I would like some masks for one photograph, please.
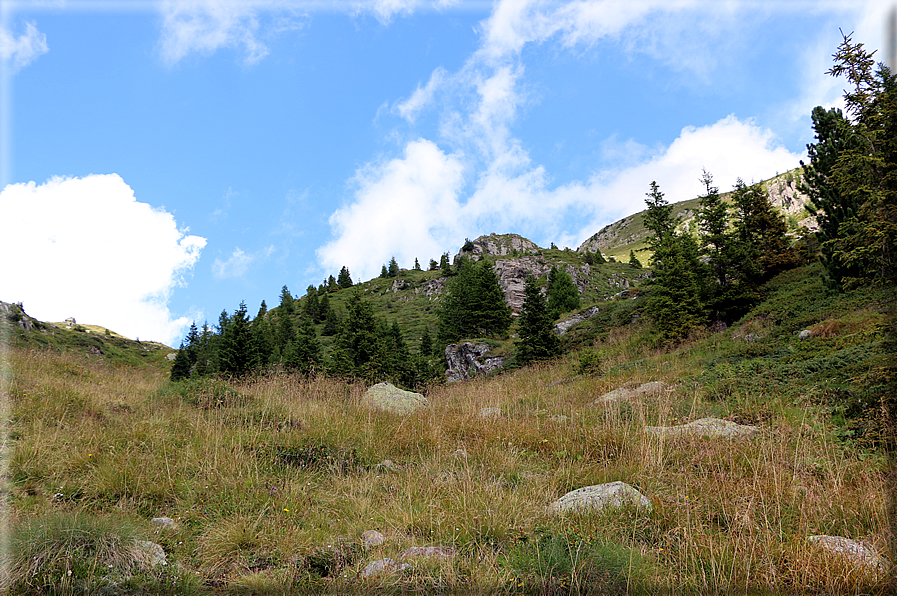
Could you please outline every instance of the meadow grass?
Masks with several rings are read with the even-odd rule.
[[[237,381],[167,382],[150,368],[111,367],[75,354],[11,348],[12,456],[10,468],[14,544],[12,593],[29,593],[38,577],[46,587],[59,575],[58,594],[97,591],[134,572],[161,591],[251,593],[410,591],[442,590],[505,593],[568,593],[749,591],[886,592],[886,574],[862,572],[808,543],[809,534],[829,534],[864,540],[886,553],[888,536],[883,456],[840,437],[817,396],[823,390],[795,375],[795,391],[783,392],[764,380],[765,371],[730,362],[727,370],[718,355],[748,349],[733,334],[699,337],[675,350],[652,350],[638,325],[596,336],[589,349],[601,364],[580,375],[579,354],[468,383],[428,387],[429,408],[405,417],[373,411],[362,400],[365,387],[356,381],[276,375]],[[550,514],[546,506],[569,490],[620,479],[638,488],[653,504],[650,514],[629,509],[562,516]],[[92,528],[95,544],[124,544],[136,537],[162,544],[171,563],[164,571],[138,570],[97,547],[71,546],[59,537],[36,540],[51,528]],[[733,441],[682,437],[669,440],[642,432],[645,427],[686,421],[713,414],[759,425],[755,438]],[[365,579],[359,573],[369,562],[387,557],[397,560],[407,547],[449,545],[458,552],[455,558],[411,561],[412,567],[400,573]],[[601,406],[594,403],[605,391],[660,380],[668,390],[631,402]],[[35,553],[55,550],[90,559],[75,583],[64,578],[65,566],[46,564]],[[848,313],[818,335],[828,342],[869,327],[863,316]],[[383,545],[365,549],[359,537],[372,528],[387,537]],[[158,515],[176,519],[176,528],[158,528],[148,522]],[[478,417],[484,407],[501,407],[498,418]],[[775,335],[775,323],[764,322],[764,333]]]

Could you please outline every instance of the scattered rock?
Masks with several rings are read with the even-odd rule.
[[[579,323],[595,316],[599,313],[599,306],[594,306],[579,313],[573,315],[569,318],[556,324],[554,327],[554,333],[560,336],[565,334],[570,328]]]
[[[865,543],[838,536],[820,535],[814,535],[806,538],[812,543],[829,552],[838,554],[858,566],[876,572],[884,572],[888,570],[889,566],[886,560],[871,546]]]
[[[466,460],[468,458],[468,454],[465,449],[461,448],[457,448],[453,453],[453,456],[457,458],[464,459]]]
[[[384,536],[379,532],[375,530],[367,530],[362,535],[362,542],[366,548],[370,548],[382,545],[385,541]]]
[[[505,361],[505,357],[488,357],[484,355],[489,352],[490,348],[487,344],[474,344],[470,342],[464,342],[460,344],[449,344],[445,349],[445,354],[447,367],[446,376],[448,382],[466,381],[473,377],[493,371],[502,367]]]
[[[376,409],[396,414],[409,414],[428,405],[427,399],[418,393],[402,390],[387,382],[382,382],[371,387],[364,393],[363,400]]]
[[[750,425],[743,425],[729,421],[711,417],[706,417],[686,424],[667,427],[661,426],[649,426],[644,429],[646,433],[662,436],[694,435],[712,438],[737,438],[750,436],[759,431],[758,427]]]
[[[386,459],[376,465],[379,470],[383,470],[391,472],[395,472],[399,470],[399,468],[391,459]]]
[[[68,326],[74,326],[78,323],[76,323],[76,319],[74,317],[70,317],[66,319],[65,318],[64,323]]]
[[[403,290],[409,287],[409,284],[403,279],[397,279],[393,281],[390,290],[391,292],[395,293],[401,290]]]
[[[805,330],[800,331],[798,335],[799,340],[803,340],[808,339],[812,337],[812,332],[808,329],[803,329]]]
[[[132,551],[133,560],[140,566],[144,568],[153,568],[159,565],[165,566],[168,565],[165,550],[159,545],[149,541],[135,541]]]
[[[551,388],[562,385],[572,383],[573,379],[568,377],[568,378],[557,379],[557,380],[550,382],[547,386],[547,388]]]
[[[401,554],[400,559],[415,558],[433,558],[446,559],[456,557],[456,552],[454,548],[445,546],[430,546],[428,547],[411,547],[407,549]]]
[[[613,390],[603,395],[592,403],[596,404],[608,404],[627,400],[658,392],[667,388],[664,384],[653,380],[652,382],[644,383],[633,389],[622,387]]]
[[[584,510],[600,510],[606,507],[618,507],[629,505],[650,511],[652,507],[650,501],[635,488],[621,481],[584,487],[567,493],[549,506],[550,511],[561,513]]]
[[[757,341],[763,337],[762,335],[755,333],[749,333],[743,336],[743,340],[748,343],[753,343]]]
[[[172,518],[166,517],[157,517],[151,519],[150,523],[157,526],[161,528],[173,529],[177,529],[178,525]]]
[[[380,575],[390,575],[394,573],[402,571],[410,567],[408,564],[399,564],[391,558],[384,558],[370,563],[361,571],[361,576],[365,578],[374,577]]]
[[[566,423],[569,419],[568,416],[561,414],[556,414],[558,415],[553,415],[548,418],[549,421],[560,424]]]
[[[502,413],[502,409],[498,407],[486,407],[480,409],[478,413],[478,417],[482,419],[491,419],[501,417]]]
[[[92,354],[97,355],[102,355],[103,353],[101,349],[95,346],[91,345],[89,348],[89,350]]]
[[[176,358],[176,353],[173,352],[166,355],[167,360],[172,361],[174,361]]]

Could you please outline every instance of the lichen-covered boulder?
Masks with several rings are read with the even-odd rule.
[[[667,437],[687,435],[711,438],[727,438],[725,439],[748,437],[759,431],[758,427],[750,425],[743,425],[717,418],[707,417],[686,424],[666,427],[662,426],[649,426],[645,428],[645,433]]]
[[[387,382],[383,382],[370,387],[363,396],[363,401],[372,407],[376,409],[396,414],[409,414],[428,405],[427,399],[421,394],[400,389]]]
[[[629,506],[650,511],[652,507],[650,501],[636,489],[630,485],[620,481],[603,484],[583,487],[567,493],[549,506],[550,511],[558,513],[564,513],[576,511],[599,511],[607,507],[616,507]]]
[[[617,402],[625,401],[647,395],[657,393],[667,388],[663,383],[656,381],[651,381],[640,385],[634,388],[620,387],[604,394],[595,401],[594,404],[605,405]]]
[[[807,540],[823,550],[841,557],[858,568],[876,575],[888,572],[890,567],[885,558],[880,555],[873,547],[867,544],[840,536],[818,535],[808,536]]]

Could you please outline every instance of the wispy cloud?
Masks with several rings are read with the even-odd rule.
[[[0,194],[0,207],[5,221],[16,222],[16,226],[5,226],[0,238],[0,253],[19,255],[14,259],[5,259],[0,277],[0,296],[4,300],[23,301],[28,313],[42,320],[59,321],[73,315],[82,322],[102,325],[131,337],[172,343],[191,320],[171,314],[167,305],[173,290],[184,283],[184,277],[190,273],[206,243],[205,238],[188,234],[188,229],[179,229],[172,214],[136,200],[133,191],[117,174],[71,178],[54,178],[40,185],[33,182],[9,185]]]
[[[17,36],[6,27],[0,27],[0,59],[9,63],[11,72],[15,73],[49,51],[45,34],[41,33],[33,22],[25,22],[25,32]]]
[[[253,253],[246,253],[241,249],[238,246],[227,259],[223,260],[216,258],[212,266],[212,271],[215,278],[220,280],[232,278],[242,278],[248,271],[250,266],[254,263],[261,260],[267,259],[275,250],[273,246],[270,246],[260,251]]]

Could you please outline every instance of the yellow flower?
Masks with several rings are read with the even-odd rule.
[[[284,508],[283,511],[285,512],[289,512],[289,509],[288,508]]]

